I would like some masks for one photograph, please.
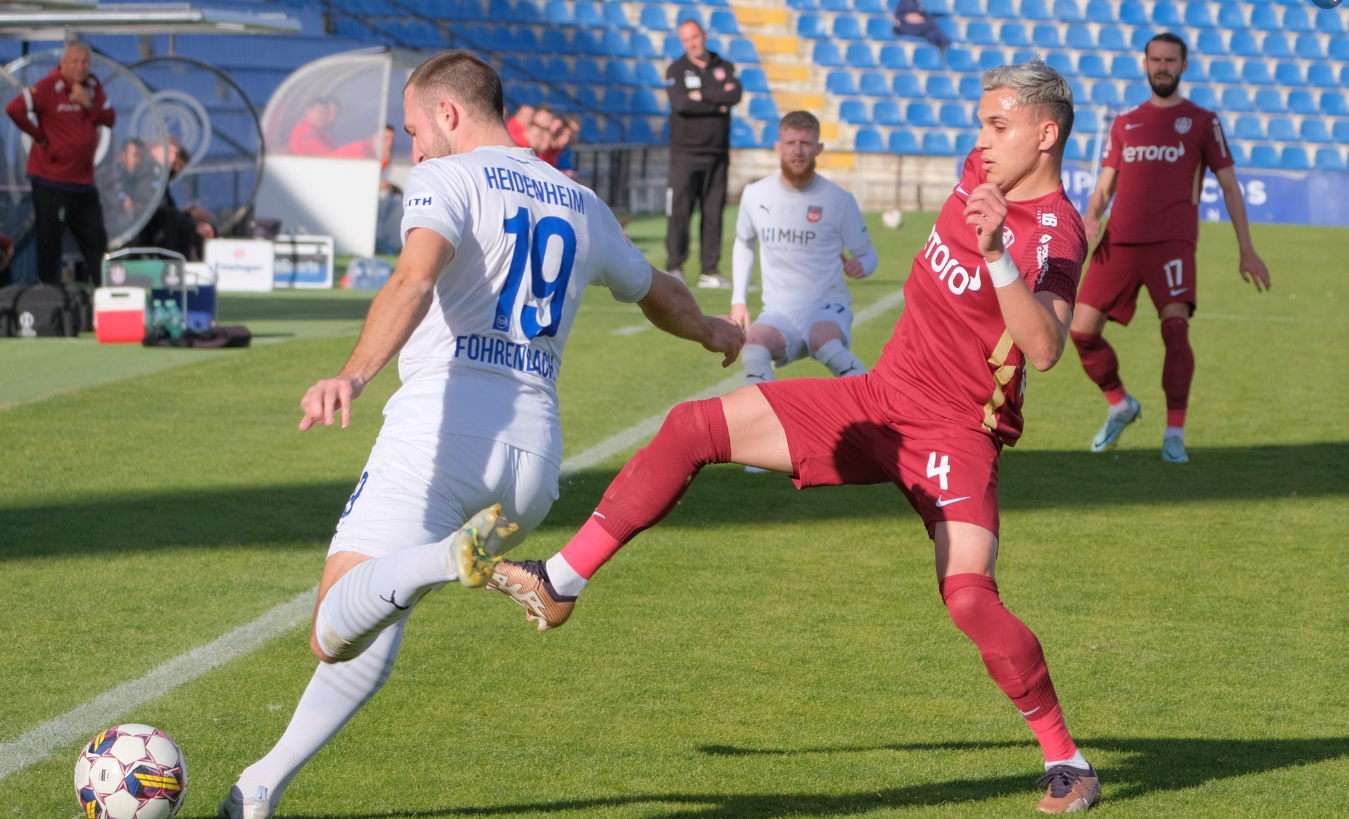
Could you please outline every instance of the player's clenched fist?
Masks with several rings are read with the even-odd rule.
[[[333,378],[319,381],[308,390],[300,402],[304,415],[299,424],[299,429],[303,432],[317,423],[333,425],[335,413],[340,412],[341,428],[349,427],[350,408],[352,401],[360,395],[364,385],[361,381],[353,377],[340,375]]]
[[[855,257],[849,257],[845,254],[840,253],[840,258],[843,263],[843,274],[849,278],[856,279],[861,279],[867,276],[866,270],[860,260]]]
[[[736,360],[745,341],[745,332],[738,323],[728,316],[714,316],[706,318],[710,334],[701,342],[708,351],[724,354],[723,368],[728,367]]]
[[[1008,211],[1007,199],[995,183],[985,182],[976,187],[968,198],[964,212],[967,224],[975,227],[979,251],[986,257],[1003,251],[1003,227]]]

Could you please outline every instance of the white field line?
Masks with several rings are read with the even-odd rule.
[[[28,767],[60,748],[87,737],[116,722],[133,709],[146,702],[194,680],[213,669],[259,648],[264,643],[310,618],[318,591],[316,586],[275,607],[257,619],[209,643],[162,664],[139,679],[119,685],[59,717],[35,727],[16,739],[0,743],[0,780]],[[566,477],[601,462],[646,440],[658,430],[666,415],[665,411],[650,417],[562,462],[561,477]],[[902,291],[896,291],[855,313],[854,327],[870,322],[903,302]],[[739,372],[684,400],[700,400],[725,394],[744,383]]]
[[[622,327],[611,331],[611,335],[620,336],[632,336],[647,331],[653,327],[649,324],[640,324]]]

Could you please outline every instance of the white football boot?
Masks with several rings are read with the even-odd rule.
[[[242,805],[235,805],[232,794],[219,804],[217,815],[218,819],[273,819],[273,808],[269,799],[267,789],[262,786],[258,786],[255,796],[243,799]],[[232,791],[237,790],[237,785]]]

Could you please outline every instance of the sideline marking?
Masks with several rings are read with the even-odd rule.
[[[653,325],[647,324],[640,324],[622,327],[611,331],[610,335],[621,336],[632,336],[646,331],[652,329]]]
[[[12,741],[0,742],[0,781],[38,762],[60,748],[86,738],[101,729],[117,723],[129,711],[255,649],[307,620],[312,615],[317,593],[317,585],[208,644],[192,650],[162,664],[139,679],[123,683],[56,718],[39,725]],[[564,478],[603,461],[653,436],[663,422],[668,410],[644,420],[562,462],[559,477]],[[868,323],[903,303],[902,289],[886,295],[856,313],[853,327]],[[701,400],[726,394],[743,384],[743,375],[738,373],[684,400]]]

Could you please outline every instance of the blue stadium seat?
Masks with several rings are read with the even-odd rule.
[[[955,154],[948,135],[941,132],[929,132],[923,135],[922,146],[922,153],[931,156],[947,156]]]
[[[891,93],[888,79],[883,73],[873,71],[863,72],[858,81],[858,93],[864,96],[875,97],[888,97]]]
[[[1240,116],[1236,120],[1232,133],[1233,137],[1237,139],[1256,141],[1263,140],[1264,136],[1263,130],[1258,119],[1253,116]]]
[[[1032,21],[1041,21],[1050,20],[1051,16],[1044,0],[1022,0],[1020,7],[1020,18]]]
[[[932,45],[925,44],[916,47],[913,51],[912,62],[914,69],[925,71],[941,71],[945,68],[940,50]]]
[[[1322,93],[1320,97],[1319,109],[1322,114],[1343,117],[1349,117],[1349,102],[1347,102],[1344,94],[1332,91]]]
[[[654,60],[661,58],[661,52],[657,51],[650,38],[645,33],[632,31],[629,38],[632,52],[636,58],[644,60]]]
[[[1122,29],[1114,27],[1102,27],[1098,33],[1097,46],[1101,51],[1128,51],[1129,48],[1124,38]]]
[[[825,89],[827,93],[843,96],[850,96],[855,95],[857,91],[853,75],[848,71],[831,71],[826,77],[826,84]]]
[[[579,107],[584,110],[598,110],[603,107],[595,87],[589,85],[585,85],[578,88],[575,95],[576,101]]]
[[[1335,88],[1338,84],[1335,77],[1333,67],[1330,63],[1312,63],[1308,69],[1307,84],[1314,87],[1325,88]]]
[[[1308,32],[1312,30],[1312,23],[1307,9],[1300,6],[1290,6],[1285,9],[1281,23],[1281,27],[1283,31],[1294,33]]]
[[[1286,170],[1310,170],[1310,165],[1305,149],[1300,146],[1290,146],[1283,148],[1280,157],[1280,166]]]
[[[961,73],[976,73],[979,69],[975,62],[972,54],[968,49],[957,47],[948,47],[944,54],[947,66],[949,70]]]
[[[1123,100],[1125,107],[1131,107],[1139,105],[1147,101],[1152,96],[1149,87],[1141,83],[1134,82],[1126,85],[1124,89]]]
[[[694,22],[698,24],[700,28],[706,30],[707,27],[704,21],[700,10],[696,8],[679,9],[676,14],[675,26],[676,28],[686,22]]]
[[[530,55],[541,53],[538,40],[532,28],[522,26],[517,29],[514,34],[514,38],[513,50]]]
[[[869,43],[862,42],[848,44],[846,55],[846,62],[851,68],[866,69],[877,68],[876,58]]]
[[[984,13],[982,6],[982,0],[955,0],[954,9],[955,14],[962,17],[982,17]]]
[[[574,54],[571,44],[563,30],[552,28],[545,28],[542,34],[541,41],[541,47],[544,52],[554,54]]]
[[[1250,112],[1252,109],[1251,103],[1244,88],[1227,88],[1223,92],[1221,100],[1221,108],[1227,111],[1238,113]]]
[[[639,89],[632,92],[632,112],[641,115],[660,115],[666,113],[665,107],[652,91],[645,89]]]
[[[603,32],[602,47],[604,53],[612,57],[631,58],[636,56],[634,53],[628,38],[618,31],[607,30]],[[530,31],[526,27],[523,31]]]
[[[604,17],[597,3],[585,1],[576,3],[575,8],[576,25],[591,28],[608,28],[608,22]]]
[[[594,32],[586,29],[577,29],[573,35],[572,46],[574,51],[578,54],[592,56],[602,56],[604,52],[601,41]]]
[[[1116,20],[1113,7],[1109,0],[1088,0],[1086,8],[1086,19],[1090,22],[1107,24],[1114,23]]]
[[[899,129],[891,132],[888,142],[889,152],[902,155],[914,155],[919,153],[919,147],[916,137],[912,131],[905,129]]]
[[[799,11],[814,11],[818,10],[818,3],[814,0],[787,0],[787,7]]]
[[[1084,20],[1083,14],[1076,0],[1055,0],[1053,7],[1053,18],[1063,22],[1067,22],[1071,23],[1080,22]]]
[[[1108,77],[1108,74],[1104,62],[1100,55],[1088,53],[1083,55],[1079,58],[1078,69],[1078,74],[1083,77],[1095,79]]]
[[[1015,47],[1025,47],[1031,45],[1024,26],[1019,23],[1004,23],[1000,29],[1000,43],[1004,45]]]
[[[995,37],[991,25],[983,21],[971,21],[966,28],[964,41],[975,45],[985,45],[990,46],[999,45],[999,41]]]
[[[640,13],[640,26],[645,29],[656,32],[669,32],[670,28],[668,17],[663,7],[648,5],[643,7]]]
[[[871,125],[871,115],[866,104],[859,100],[846,100],[840,104],[839,113],[839,118],[842,122],[853,125]]]
[[[914,74],[900,73],[894,76],[892,83],[894,95],[899,98],[920,99],[924,96],[920,82]]]
[[[1321,46],[1319,38],[1314,34],[1303,33],[1298,35],[1295,44],[1294,53],[1297,58],[1309,60],[1317,60],[1324,59],[1325,54]]]
[[[885,143],[879,131],[872,128],[862,128],[856,134],[854,144],[854,151],[865,153],[885,153]]]
[[[1204,82],[1208,82],[1209,79],[1205,60],[1191,58],[1188,62],[1188,67],[1184,77],[1186,83]]]
[[[1233,34],[1228,45],[1229,52],[1235,56],[1248,57],[1258,57],[1262,55],[1258,42],[1254,34],[1248,31],[1241,31]]]
[[[1054,49],[1058,49],[1062,47],[1057,26],[1048,24],[1040,24],[1035,26],[1032,32],[1032,42],[1036,48]]]
[[[564,0],[548,0],[544,8],[544,18],[547,23],[555,25],[576,25],[576,18],[569,4]]]
[[[1218,27],[1224,29],[1234,31],[1245,30],[1247,27],[1242,6],[1237,3],[1224,3],[1219,6]]]
[[[907,105],[905,120],[912,125],[923,127],[935,127],[937,124],[933,110],[930,104],[923,102],[914,102]]]
[[[1279,15],[1277,7],[1272,4],[1256,4],[1253,8],[1250,20],[1250,28],[1267,31],[1276,31],[1280,29]]]
[[[801,14],[798,20],[797,35],[809,39],[821,40],[826,39],[830,36],[822,17],[816,14]]]
[[[1076,71],[1071,58],[1068,54],[1060,51],[1056,51],[1048,54],[1046,60],[1048,65],[1058,71],[1066,77],[1070,77],[1075,76]]]
[[[631,29],[632,25],[628,20],[624,11],[624,3],[607,1],[602,4],[604,19],[609,26],[620,29]]]
[[[1090,108],[1080,108],[1075,111],[1073,130],[1074,133],[1085,134],[1093,134],[1099,129],[1099,118],[1094,110]]]
[[[1120,6],[1119,19],[1122,24],[1137,26],[1147,26],[1149,21],[1146,10],[1142,3],[1137,0],[1125,0]]]
[[[822,11],[838,13],[845,13],[851,11],[849,0],[819,0],[820,8]]]
[[[1158,26],[1167,29],[1179,28],[1185,24],[1179,9],[1174,3],[1158,0],[1153,7],[1152,22]]]
[[[868,14],[881,15],[889,13],[886,7],[884,0],[853,0],[853,9],[857,12],[863,14]]]
[[[759,57],[753,42],[747,38],[736,37],[729,41],[728,56],[730,61],[738,65],[754,65],[759,63]]]
[[[1275,80],[1278,84],[1288,87],[1303,86],[1305,82],[1300,66],[1295,63],[1287,62],[1281,62],[1275,66]]]
[[[605,90],[601,108],[605,113],[624,114],[629,111],[631,107],[627,93],[621,89],[611,86]]]
[[[969,101],[978,102],[982,97],[983,92],[980,78],[976,76],[967,76],[961,78],[958,88],[959,97],[964,100]]]
[[[1118,90],[1113,81],[1096,81],[1091,87],[1091,100],[1094,104],[1117,108],[1121,106],[1122,102]]]
[[[1218,102],[1214,90],[1210,87],[1206,85],[1192,86],[1186,96],[1192,102],[1196,105],[1209,110],[1215,110],[1218,106]]]
[[[1241,144],[1237,143],[1229,143],[1229,150],[1234,163],[1238,167],[1249,167],[1249,162],[1245,154],[1245,150]]]
[[[760,147],[772,149],[776,142],[779,134],[779,126],[777,122],[768,122],[764,124],[760,137]]]
[[[893,32],[894,18],[875,16],[867,19],[865,28],[866,38],[875,41],[892,41],[898,38]]]
[[[1282,33],[1272,33],[1265,36],[1262,42],[1262,52],[1264,56],[1279,59],[1293,58],[1293,51],[1288,40]]]
[[[1337,120],[1332,127],[1332,134],[1336,143],[1343,144],[1349,144],[1349,120]]]
[[[820,40],[814,45],[812,61],[817,65],[824,67],[840,67],[844,64],[838,45],[828,41]]]
[[[1298,133],[1304,143],[1329,143],[1331,139],[1324,119],[1308,117],[1301,122]]]
[[[1094,39],[1089,28],[1085,25],[1081,24],[1073,24],[1068,27],[1065,36],[1065,43],[1068,48],[1080,50],[1092,50],[1095,46]]]
[[[651,145],[652,144],[658,144],[658,140],[656,136],[653,132],[648,121],[642,118],[634,118],[629,121],[627,138],[630,143]],[[754,147],[752,144],[745,147]]]
[[[876,124],[886,126],[898,126],[904,124],[903,114],[898,103],[892,100],[883,100],[876,103],[873,109],[873,120]]]
[[[1089,99],[1089,95],[1085,83],[1081,80],[1075,77],[1068,80],[1072,96],[1076,104],[1081,105],[1086,104]]]
[[[780,117],[776,104],[771,96],[756,96],[750,100],[749,109],[749,118],[757,120],[768,120],[777,121]]]
[[[1184,24],[1189,27],[1200,29],[1210,29],[1215,26],[1206,2],[1189,2],[1186,6],[1184,18]]]
[[[709,22],[710,30],[715,33],[738,36],[740,32],[737,18],[733,12],[726,10],[718,10],[712,12]]]
[[[1315,20],[1315,28],[1317,32],[1328,34],[1339,34],[1345,32],[1344,22],[1340,19],[1341,9],[1331,9],[1329,10],[1318,10]]]
[[[972,123],[972,118],[964,105],[957,103],[944,103],[941,107],[939,114],[939,120],[941,125],[952,128],[969,128]]]
[[[1130,46],[1129,50],[1141,55],[1148,43],[1154,35],[1154,32],[1149,28],[1145,26],[1135,27],[1130,38]]]
[[[1243,82],[1250,85],[1270,85],[1273,81],[1266,63],[1262,61],[1247,61],[1243,66],[1241,74]]]
[[[1296,141],[1299,136],[1291,120],[1285,117],[1273,117],[1268,120],[1266,131],[1269,141]]]
[[[747,67],[740,72],[740,78],[743,90],[752,93],[770,93],[771,89],[764,70],[756,67]]]
[[[955,155],[959,157],[967,157],[974,149],[977,142],[978,134],[971,132],[964,132],[957,135],[955,143]]]
[[[942,74],[928,76],[926,84],[926,97],[934,100],[954,100],[958,98],[950,76]]]
[[[653,63],[642,60],[639,60],[636,64],[635,74],[640,85],[646,88],[662,88],[664,85],[664,78]]]
[[[578,58],[575,63],[574,75],[576,83],[586,85],[604,85],[604,80],[597,63],[593,60],[584,58]]]
[[[550,57],[548,61],[548,68],[545,76],[551,81],[557,83],[573,83],[575,80],[574,76],[566,61],[559,57]]]
[[[1012,0],[986,0],[986,17],[993,19],[1016,19],[1018,15],[1013,5]]]
[[[1007,63],[1006,54],[1000,49],[985,49],[980,52],[978,60],[978,67],[980,71],[985,71],[989,69],[1003,65]]]
[[[1272,146],[1266,145],[1257,145],[1252,148],[1250,155],[1250,163],[1252,167],[1263,169],[1276,169],[1280,167],[1280,162],[1278,154]]]
[[[533,0],[516,0],[515,5],[515,20],[525,23],[538,23],[543,21],[543,12]]]
[[[901,46],[895,45],[886,45],[881,47],[880,58],[880,63],[883,68],[896,70],[909,68],[909,64],[905,50]]]
[[[1034,50],[1030,49],[1019,49],[1014,51],[1011,60],[1011,64],[1021,64],[1039,58],[1040,55]]]
[[[859,40],[865,38],[859,23],[856,17],[843,16],[834,18],[832,33],[834,38],[842,40]]]
[[[606,81],[612,85],[623,86],[638,86],[639,82],[626,61],[619,59],[611,59],[606,63],[605,76]]]
[[[1321,148],[1316,151],[1315,158],[1313,165],[1314,169],[1324,171],[1343,171],[1347,170],[1345,161],[1338,148]]]
[[[1111,76],[1116,79],[1129,80],[1143,80],[1143,72],[1138,58],[1125,55],[1121,55],[1113,58],[1111,66]]]
[[[1086,159],[1082,149],[1080,141],[1074,137],[1070,137],[1067,142],[1064,153],[1064,159],[1080,161]]]
[[[1209,64],[1209,76],[1213,82],[1228,84],[1238,84],[1240,80],[1234,63],[1228,60],[1212,60]]]

